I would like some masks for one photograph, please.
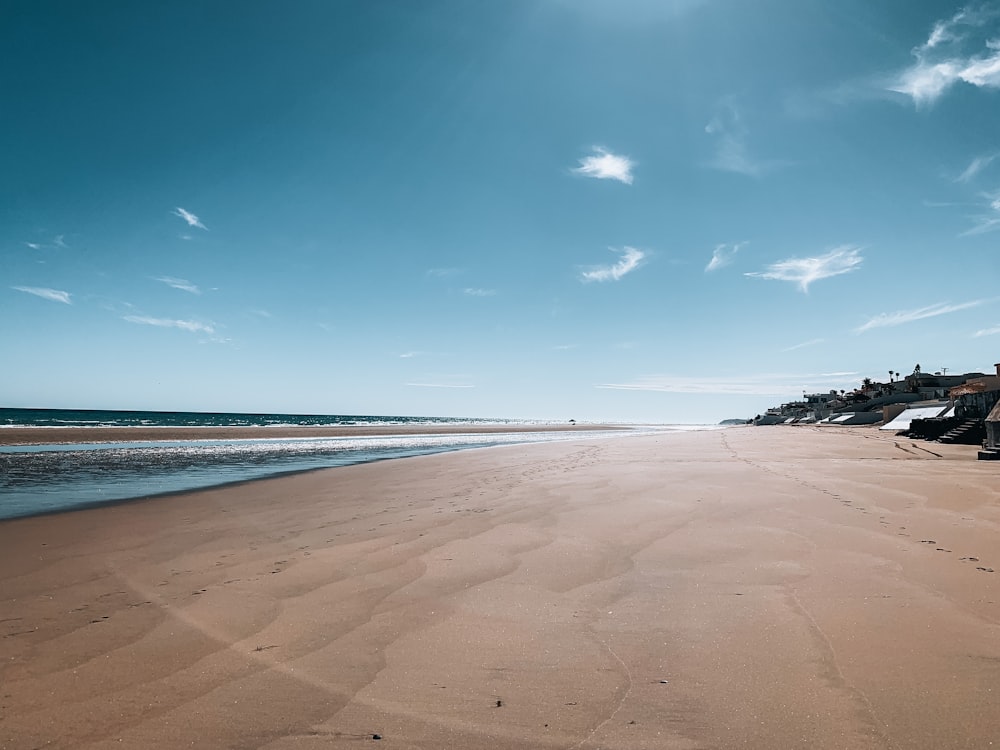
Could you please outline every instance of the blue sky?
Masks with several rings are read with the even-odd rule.
[[[8,2],[0,32],[0,348],[0,404],[7,406],[423,415],[690,422],[749,416],[808,391],[846,388],[893,371],[991,371],[1000,354],[1000,8],[943,2],[843,0],[647,0],[423,1],[82,3]]]

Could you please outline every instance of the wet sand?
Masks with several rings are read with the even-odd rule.
[[[201,440],[258,440],[262,439],[344,437],[396,435],[484,434],[559,431],[620,430],[631,428],[625,425],[590,425],[582,424],[505,424],[361,425],[320,427],[298,426],[196,427],[14,427],[0,429],[0,446],[116,442],[135,442]]]
[[[998,466],[975,460],[975,447],[915,443],[866,428],[745,428],[711,432],[633,436],[487,449],[354,466],[106,508],[0,523],[0,748],[348,748],[673,748],[983,748],[1000,741],[1000,497]]]

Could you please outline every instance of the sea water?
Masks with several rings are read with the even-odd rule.
[[[184,491],[295,472],[464,449],[532,442],[590,438],[608,435],[608,431],[395,435],[351,437],[125,442],[0,447],[0,519],[60,511],[149,496]],[[0,409],[0,425],[11,427],[36,427],[43,437],[47,427],[66,426],[122,427],[135,426],[168,427],[182,426],[321,425],[481,424],[523,426],[526,421],[411,417],[155,412]]]
[[[178,427],[281,426],[309,426],[316,427],[366,425],[398,425],[531,424],[528,420],[439,417],[292,414],[272,413],[182,412],[108,410],[0,408],[0,427]]]

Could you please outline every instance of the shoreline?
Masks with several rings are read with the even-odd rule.
[[[756,750],[805,746],[822,750],[985,747],[1000,733],[994,698],[1000,686],[1000,508],[996,467],[976,460],[974,447],[941,445],[932,455],[895,436],[864,430],[796,429],[677,432],[517,445],[347,466],[81,511],[8,520],[0,525],[0,679],[4,687],[0,747],[267,747],[272,750],[353,747],[377,734],[391,746],[489,748],[552,747],[656,748],[747,747]]]
[[[0,446],[65,444],[202,440],[249,440],[375,436],[522,433],[533,432],[616,431],[633,429],[633,425],[577,424],[502,425],[482,424],[455,425],[437,424],[411,425],[352,425],[321,427],[301,426],[202,426],[180,427],[5,427],[0,430]]]

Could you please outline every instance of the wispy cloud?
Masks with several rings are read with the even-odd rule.
[[[985,193],[980,196],[985,201],[981,205],[981,213],[972,217],[974,223],[971,228],[963,232],[958,236],[972,236],[987,233],[1000,228],[1000,192],[992,194]]]
[[[426,276],[434,278],[448,278],[456,276],[464,272],[462,268],[446,267],[444,268],[435,268],[426,270]]]
[[[174,215],[184,220],[189,226],[208,231],[206,226],[201,221],[198,216],[181,207],[177,207],[174,211],[170,212]]]
[[[474,385],[466,384],[431,383],[424,383],[414,382],[404,384],[409,387],[436,388],[459,389],[465,389],[474,388]]]
[[[802,292],[807,292],[810,285],[819,280],[851,272],[857,269],[863,263],[860,248],[846,244],[820,256],[801,258],[791,258],[769,265],[765,271],[745,273],[748,276],[796,283]]]
[[[713,252],[712,258],[705,268],[705,272],[711,272],[730,265],[739,251],[747,242],[727,244],[721,244],[717,245]]]
[[[586,282],[596,281],[600,282],[620,280],[624,276],[639,267],[646,256],[644,252],[632,247],[626,246],[620,250],[609,248],[612,252],[617,252],[622,256],[620,261],[610,266],[597,266],[581,273],[581,279]]]
[[[885,327],[892,327],[909,323],[924,319],[952,313],[982,305],[987,300],[977,300],[958,304],[940,303],[911,310],[899,311],[877,315],[855,330],[857,334],[876,328]]]
[[[887,88],[910,97],[918,107],[931,105],[949,89],[960,82],[979,88],[1000,88],[1000,42],[995,38],[996,30],[991,27],[998,13],[984,9],[974,10],[966,8],[948,19],[936,22],[926,42],[911,50],[916,62],[895,76]]]
[[[496,290],[477,288],[464,288],[463,293],[468,296],[481,297],[491,297],[497,294]]]
[[[580,159],[580,166],[571,170],[577,174],[598,179],[613,179],[629,185],[633,183],[632,169],[636,165],[629,157],[617,155],[600,146],[594,146],[592,155]]]
[[[558,351],[566,351],[575,349],[580,346],[577,344],[564,344],[562,345],[557,345],[553,347],[553,350]]]
[[[732,101],[725,101],[718,113],[705,127],[705,132],[715,139],[715,154],[708,163],[708,167],[754,177],[759,177],[788,163],[774,160],[765,160],[752,155],[748,143],[749,131],[743,122],[742,114]]]
[[[973,335],[973,337],[979,337],[995,335],[1000,334],[1000,325],[998,325],[993,327],[976,331]]]
[[[172,277],[155,277],[155,280],[163,283],[173,288],[195,294],[201,294],[201,291],[198,286],[184,279]]]
[[[969,182],[984,169],[990,165],[1000,155],[997,151],[992,153],[975,157],[961,174],[956,178],[955,182]]]
[[[138,324],[169,328],[176,328],[190,332],[199,333],[213,334],[215,330],[214,326],[209,324],[188,320],[169,319],[132,315],[123,316],[123,319],[129,322]]]
[[[38,242],[27,241],[23,243],[31,249],[35,250],[59,248],[60,249],[69,249],[68,245],[65,241],[65,235],[60,234],[60,235],[55,236],[49,244]]]
[[[12,286],[11,289],[37,296],[49,300],[66,304],[71,304],[71,294],[65,291],[48,288],[17,286]]]
[[[789,352],[823,343],[826,339],[817,338],[784,348],[779,351],[783,352]]]
[[[811,374],[781,373],[752,374],[732,377],[708,376],[643,376],[627,382],[596,384],[595,388],[622,390],[687,394],[785,396],[800,396],[802,392],[823,391],[842,386],[858,373],[848,372]]]

